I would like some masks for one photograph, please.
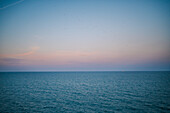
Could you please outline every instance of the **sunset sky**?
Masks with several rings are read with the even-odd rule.
[[[0,3],[0,71],[146,71],[170,71],[170,0],[1,0]]]

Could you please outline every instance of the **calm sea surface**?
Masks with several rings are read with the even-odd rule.
[[[81,112],[90,113],[97,112],[127,112],[131,113],[134,112],[140,113],[149,112],[170,112],[170,72],[4,72],[0,72],[0,112],[14,112],[18,113],[31,112],[42,112],[46,113],[51,112],[74,112],[72,113]]]

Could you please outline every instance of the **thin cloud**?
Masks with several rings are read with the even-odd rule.
[[[30,51],[22,53],[16,54],[0,54],[0,58],[12,57],[13,58],[21,57],[30,55],[34,54],[38,49],[39,51],[39,47],[37,46],[33,47],[32,47]]]
[[[0,10],[5,9],[12,6],[16,5],[24,1],[25,0],[20,0],[16,2],[5,6],[1,8],[0,9]]]
[[[35,53],[39,48],[40,47],[33,47],[32,46],[31,51],[19,54],[14,55],[16,56],[27,56]]]
[[[29,51],[29,52],[18,54],[15,55],[17,56],[27,56],[32,54],[36,51]]]

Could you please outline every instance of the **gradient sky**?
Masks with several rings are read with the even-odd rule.
[[[170,70],[170,0],[1,0],[0,3],[0,71],[93,71],[137,71],[144,70],[163,71]]]

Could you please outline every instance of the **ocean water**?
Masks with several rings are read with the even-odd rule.
[[[102,113],[107,112],[114,113],[121,112],[130,113],[137,112],[135,113],[166,112],[170,112],[170,72],[0,72],[0,112],[3,113],[8,112],[13,113],[36,112],[52,113],[61,112],[68,113],[66,112],[81,113]]]

